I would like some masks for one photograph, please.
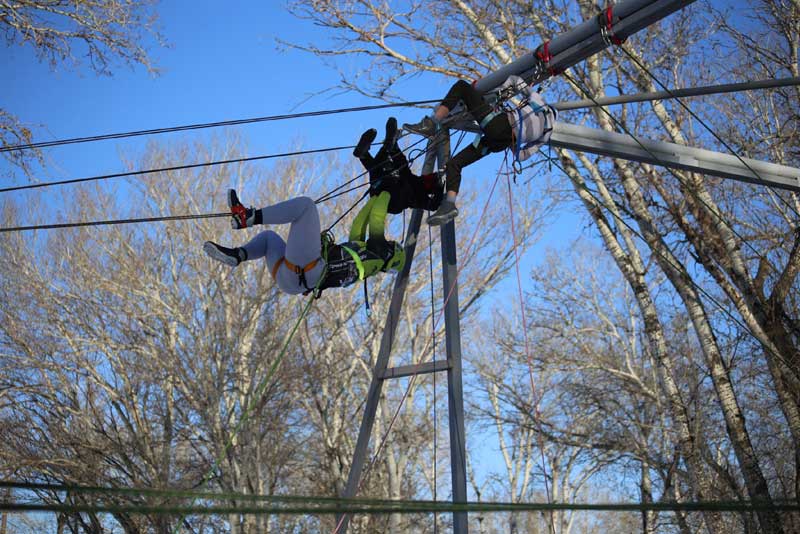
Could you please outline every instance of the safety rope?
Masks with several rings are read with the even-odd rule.
[[[95,221],[88,221],[7,227],[0,227],[0,233],[52,229],[144,223],[164,221],[174,221],[226,217],[230,216],[229,212],[221,213],[173,215]],[[117,174],[63,181],[0,189],[0,192],[67,183],[83,182],[110,178],[168,171],[255,160],[306,154],[351,148],[352,146],[320,149],[272,155],[187,165]],[[370,185],[368,182],[334,194],[341,186],[338,187],[315,200],[317,204],[325,202],[352,191]],[[327,229],[329,230],[344,218],[370,191],[361,197],[341,216]],[[373,168],[366,170],[347,182],[345,185],[353,182],[366,175],[377,166]]]
[[[505,512],[588,511],[630,512],[635,511],[710,511],[744,513],[766,510],[776,512],[800,512],[800,502],[790,499],[767,501],[751,500],[729,501],[652,502],[648,503],[609,503],[471,502],[459,503],[410,500],[388,500],[380,501],[339,499],[331,503],[314,506],[304,505],[215,505],[181,506],[134,504],[76,504],[16,502],[0,501],[0,511],[21,513],[36,512],[136,514],[156,516],[167,515],[183,518],[193,515],[328,515],[351,514],[413,514],[459,512],[467,513],[474,512],[498,513]],[[240,495],[233,499],[243,499],[247,495]]]
[[[33,189],[59,185],[82,183],[116,178],[137,176],[158,173],[189,169],[200,168],[278,158],[329,152],[354,148],[354,146],[343,146],[324,148],[247,157],[213,161],[150,169],[146,169],[79,178],[35,183],[10,187],[0,188],[0,193]]]
[[[682,184],[681,178],[656,155],[644,145],[632,131],[605,108],[599,106],[603,113],[604,113],[635,142],[666,170],[670,174]],[[690,186],[684,189],[686,189],[696,201],[700,203],[722,223],[728,227],[734,235],[735,235],[752,250],[761,261],[765,261],[765,258],[734,229],[717,210],[708,205]],[[776,357],[786,365],[788,369],[792,370],[800,376],[795,363],[787,362],[783,356],[779,354],[766,344],[760,343],[763,349]],[[587,89],[564,71],[563,75],[590,99],[595,100],[595,98]],[[758,337],[749,326],[739,321],[734,318],[737,324],[743,327],[754,339],[758,340]],[[789,320],[789,324],[793,330],[798,331],[790,317],[784,317]],[[681,269],[670,262],[673,268]],[[725,314],[734,317],[726,310]],[[702,294],[708,294],[704,290]]]
[[[8,227],[4,227],[0,228],[0,233],[6,233],[33,230],[54,229],[95,226],[114,225],[170,221],[204,219],[210,218],[231,217],[231,212],[223,213],[160,216],[150,217],[112,220],[90,221],[39,225]]]
[[[367,513],[407,513],[457,511],[468,506],[470,511],[503,512],[507,511],[590,510],[628,511],[637,510],[695,511],[714,510],[738,512],[764,509],[784,511],[800,510],[800,503],[795,499],[777,499],[770,503],[766,501],[694,501],[680,502],[668,501],[644,503],[599,503],[469,502],[457,504],[430,500],[405,500],[328,497],[315,496],[246,494],[235,492],[206,492],[194,490],[107,487],[66,484],[35,483],[7,480],[0,480],[0,488],[12,490],[106,496],[180,498],[192,498],[196,500],[219,501],[309,504],[326,505],[328,511],[324,508],[253,507],[256,513],[305,513],[305,509],[313,513],[340,513],[346,507],[360,506]],[[0,500],[0,511],[32,511],[19,508],[28,505],[38,506],[40,511],[85,511],[90,512],[101,511],[89,505],[78,505],[82,510],[71,509],[70,505],[37,505],[29,502],[17,503]],[[134,505],[126,505],[131,512],[160,514],[169,513],[166,508],[151,506],[145,511]],[[212,508],[195,506],[192,510],[199,513]],[[236,514],[245,507],[237,506],[232,508]]]
[[[685,188],[696,201],[702,204],[716,219],[722,223],[737,237],[761,260],[765,260],[762,254],[740,234],[737,231],[723,216],[718,210],[711,206],[690,187]],[[677,175],[675,171],[671,168],[641,142],[633,132],[604,107],[598,106],[604,114],[608,116],[616,126],[623,130],[626,134],[654,159],[660,165],[680,183],[684,181]],[[562,74],[591,100],[595,100],[586,87],[570,76],[566,72]]]
[[[307,301],[294,325],[287,336],[280,352],[269,368],[266,375],[255,390],[251,401],[246,407],[238,421],[234,427],[222,451],[217,455],[212,466],[200,482],[194,487],[202,487],[209,481],[224,458],[232,445],[234,440],[245,423],[249,418],[255,407],[262,401],[262,397],[273,375],[275,374],[285,355],[289,345],[297,330],[307,314],[312,304],[316,299],[307,297]],[[317,290],[325,275],[324,271],[319,277],[312,293]],[[179,525],[183,522],[183,517],[180,517],[176,524],[173,534],[177,532]],[[193,498],[190,503],[194,504],[195,499]]]
[[[621,49],[631,61],[637,65],[642,70],[665,91],[696,120],[727,150],[735,157],[757,178],[763,182],[769,188],[775,190],[775,188],[766,183],[759,173],[741,157],[739,153],[736,151],[719,135],[681,99],[677,98],[671,90],[649,69],[643,64],[624,46],[621,43],[617,48]],[[785,204],[796,216],[800,217],[800,213],[778,193],[777,198]]]
[[[738,318],[725,306],[720,302],[710,293],[691,278],[686,278],[686,281],[699,293],[709,301],[724,315],[744,331],[749,332],[751,336],[756,337],[753,331],[742,320]],[[615,220],[622,225],[635,236],[646,243],[645,237],[612,209],[590,189],[585,185],[576,185],[581,189],[587,193],[598,205],[606,208]],[[768,346],[762,345],[762,348],[773,356],[778,359],[791,370],[797,372],[796,368],[781,355],[771,350]],[[681,266],[674,261],[671,257],[657,250],[652,250],[652,253],[669,263],[671,267],[679,270]],[[571,175],[559,164],[554,161],[553,164],[563,172],[565,176],[569,179]],[[615,207],[625,210],[625,207],[614,200]],[[664,247],[674,256],[675,253],[665,244]]]
[[[429,246],[428,246],[430,282],[431,322],[432,354],[432,362],[436,363],[437,353],[436,332],[434,327],[433,320],[435,313],[434,278],[433,274],[432,231],[431,226],[428,225]],[[438,496],[437,485],[437,441],[438,437],[437,430],[437,397],[436,378],[437,372],[432,372],[433,392],[433,490],[433,500],[436,501]],[[434,513],[434,534],[438,533],[438,514]]]
[[[544,452],[544,443],[542,429],[542,417],[540,409],[540,399],[544,394],[539,397],[536,390],[533,367],[533,363],[530,349],[524,299],[523,295],[519,265],[519,245],[516,234],[510,175],[514,172],[509,170],[508,159],[508,151],[505,152],[504,162],[508,196],[510,226],[511,230],[515,260],[515,267],[518,289],[518,294],[521,317],[521,326],[523,333],[528,370],[531,389],[531,399],[534,410],[534,423],[537,428],[538,443],[541,456],[541,465],[546,493],[547,502],[552,503],[551,493],[548,481],[547,465]],[[550,511],[550,531],[555,534],[555,528],[554,513]],[[555,485],[555,478],[552,479]]]

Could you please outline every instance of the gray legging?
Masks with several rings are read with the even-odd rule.
[[[253,260],[265,257],[270,273],[281,258],[286,258],[289,262],[302,267],[320,258],[321,251],[319,215],[314,201],[307,197],[298,197],[266,207],[261,209],[262,224],[291,224],[287,242],[271,230],[261,232],[243,247],[247,253],[247,260]],[[290,294],[301,294],[307,289],[300,283],[299,276],[282,263],[276,274],[276,282],[281,290]],[[313,288],[317,283],[324,270],[324,261],[320,259],[316,266],[304,274],[309,288]]]

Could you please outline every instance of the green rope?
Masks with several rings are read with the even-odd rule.
[[[92,504],[60,504],[0,503],[0,511],[15,512],[104,513],[162,515],[221,515],[232,514],[255,515],[328,515],[351,514],[410,514],[460,512],[537,512],[553,510],[630,512],[649,511],[685,511],[752,512],[763,510],[786,512],[800,512],[800,504],[796,501],[734,501],[635,503],[499,503],[474,502],[468,503],[397,501],[389,505],[385,504],[370,506],[348,504],[344,498],[341,504],[333,506],[238,506],[234,505],[220,506],[171,506]]]
[[[780,511],[800,511],[800,505],[797,500],[754,501],[718,501],[635,503],[545,503],[473,502],[456,504],[432,500],[401,500],[282,495],[243,494],[232,492],[203,492],[184,490],[137,488],[108,488],[104,487],[20,482],[0,480],[0,488],[14,489],[28,491],[45,491],[108,495],[189,497],[195,500],[223,500],[303,504],[307,506],[190,506],[121,505],[103,504],[79,504],[73,505],[0,502],[0,511],[58,511],[131,512],[161,514],[195,513],[210,514],[236,513],[267,514],[283,513],[290,514],[312,513],[316,514],[355,513],[415,513],[465,511],[482,511],[491,512],[557,510],[658,511],[753,511],[765,509]]]
[[[188,490],[142,488],[122,488],[42,483],[31,483],[0,480],[0,488],[34,491],[41,491],[64,492],[72,494],[88,494],[138,496],[147,497],[172,497],[202,499],[214,501],[219,500],[236,500],[260,502],[343,503],[349,503],[370,505],[381,504],[394,504],[397,500],[366,498],[349,498],[318,496],[277,495],[246,494],[235,492],[207,492]],[[434,500],[415,500],[416,503],[434,503]]]
[[[208,482],[215,472],[217,467],[221,465],[222,460],[232,446],[233,441],[249,417],[254,407],[260,402],[261,398],[269,383],[285,355],[289,345],[296,332],[309,310],[315,298],[311,297],[307,301],[298,319],[289,333],[278,356],[271,365],[266,375],[257,388],[253,397],[235,426],[225,446],[215,460],[212,466],[200,482],[199,486],[202,487]],[[327,266],[319,278],[314,288],[315,291],[326,274]],[[172,534],[176,534],[184,518],[180,517]],[[191,504],[193,504],[197,497],[192,497]]]

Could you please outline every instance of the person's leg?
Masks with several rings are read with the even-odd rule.
[[[473,143],[469,145],[458,153],[451,159],[447,163],[445,168],[446,176],[446,189],[449,196],[454,196],[459,192],[462,173],[463,168],[479,160],[490,152],[484,145],[483,138],[477,145]]]
[[[512,143],[512,130],[507,115],[504,113],[495,117],[485,125],[481,142],[487,148],[489,152],[499,152],[511,147]]]
[[[242,247],[245,251],[247,260],[253,260],[266,257],[266,261],[271,272],[274,265],[277,261],[284,257],[285,254],[286,244],[282,238],[272,230],[267,230],[260,233]]]
[[[264,224],[270,224],[291,223],[285,250],[285,256],[287,260],[296,265],[303,266],[319,258],[321,253],[320,228],[320,221],[316,205],[310,197],[297,197],[261,210]]]
[[[204,251],[212,258],[233,267],[237,266],[240,262],[255,260],[266,257],[270,272],[276,262],[284,256],[285,243],[281,237],[270,229],[260,233],[243,246],[234,248],[230,248],[208,241],[204,243]]]
[[[464,80],[460,80],[452,85],[445,97],[437,107],[432,115],[415,124],[404,124],[403,128],[408,131],[429,137],[433,136],[438,130],[439,124],[459,102],[463,102],[465,106],[479,124],[493,109],[484,100],[479,92],[469,83]]]
[[[434,173],[418,176],[412,174],[408,181],[409,187],[408,200],[408,206],[412,208],[417,208],[429,211],[433,211],[437,210],[441,203],[444,195],[443,185],[438,172]]]
[[[446,187],[447,193],[445,198],[441,202],[436,212],[427,218],[428,225],[438,226],[447,223],[458,215],[456,204],[457,195],[460,187],[461,176],[461,172],[464,167],[479,160],[490,152],[483,144],[483,138],[476,144],[471,144],[457,154],[450,160],[446,163]]]
[[[451,88],[446,96],[441,102],[440,107],[446,108],[441,110],[437,108],[436,113],[441,115],[441,120],[461,101],[473,117],[479,123],[492,111],[492,107],[485,101],[480,93],[469,83],[463,80],[459,80]]]
[[[370,212],[377,197],[370,197],[365,205],[358,212],[352,224],[348,239],[350,241],[364,241],[366,235]]]
[[[368,240],[385,241],[384,232],[385,220],[387,216],[388,205],[391,197],[387,191],[383,191],[375,198],[372,208],[369,213],[368,230],[369,235]]]

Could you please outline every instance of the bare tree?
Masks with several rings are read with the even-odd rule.
[[[47,62],[53,70],[62,63],[74,68],[86,62],[95,74],[110,75],[114,62],[119,61],[130,66],[142,65],[151,75],[158,72],[148,54],[148,40],[152,38],[157,45],[164,42],[156,27],[156,16],[153,7],[157,0],[140,1],[136,0],[1,0],[0,5],[0,28],[4,29],[6,46],[31,46],[41,61]],[[0,146],[5,147],[31,143],[33,139],[32,131],[7,110],[0,109]],[[42,154],[38,151],[13,151],[3,153],[8,160],[29,175],[31,163],[37,160],[42,163]]]
[[[714,474],[706,465],[706,450],[682,393],[676,365],[679,360],[669,350],[664,337],[666,316],[657,306],[656,278],[677,298],[690,321],[716,401],[736,463],[737,474],[748,497],[769,501],[778,488],[769,482],[763,456],[749,434],[760,421],[744,418],[749,409],[742,405],[743,383],[736,384],[740,371],[724,358],[724,332],[717,309],[725,311],[723,322],[759,341],[770,384],[769,395],[777,400],[796,455],[798,450],[796,393],[797,313],[797,197],[760,189],[755,203],[748,199],[752,188],[710,180],[698,175],[662,170],[614,159],[611,166],[581,154],[559,151],[559,157],[576,194],[634,293],[643,320],[646,339],[654,357],[669,416],[677,422],[680,463],[689,469],[691,498],[705,499],[715,495]],[[396,99],[389,91],[396,81],[421,72],[475,78],[521,54],[530,46],[596,14],[594,3],[532,5],[509,2],[410,3],[403,12],[364,2],[311,1],[294,3],[293,12],[331,30],[332,43],[296,46],[327,57],[360,55],[372,61],[361,77],[342,84],[370,95]],[[737,74],[750,76],[762,64],[766,72],[779,73],[796,67],[797,20],[795,3],[764,2],[753,5],[764,33],[782,38],[786,46],[745,48],[751,39],[733,17],[722,22],[698,5],[630,39],[626,47],[632,58],[620,52],[599,54],[567,72],[569,82],[554,84],[550,97],[602,95],[610,84],[618,91],[649,91],[657,86],[643,66],[673,86],[701,82],[730,68],[730,63],[692,54],[713,38],[750,59],[736,64]],[[624,106],[612,119],[602,109],[564,117],[587,120],[611,132],[623,128],[636,134],[725,148],[693,122],[693,118],[675,104]],[[782,157],[779,147],[796,147],[791,120],[794,103],[778,109],[762,106],[770,132],[778,132],[779,143],[772,143],[769,157]],[[739,120],[717,130],[738,146],[737,135],[749,140],[748,119],[739,112]],[[790,519],[767,511],[757,514],[762,529],[779,532]],[[704,513],[706,529],[722,533],[726,528],[719,513]],[[735,116],[735,103],[729,99],[725,107]],[[794,487],[798,478],[796,469],[787,487]],[[702,266],[702,274],[692,272],[695,265]]]
[[[6,234],[0,242],[3,251],[0,290],[3,301],[20,303],[3,309],[0,330],[2,377],[0,423],[10,431],[0,448],[3,466],[18,466],[15,478],[118,487],[205,488],[247,494],[336,495],[346,480],[362,403],[368,385],[390,298],[392,276],[371,279],[372,317],[365,317],[360,308],[361,287],[325,291],[282,356],[281,346],[297,320],[303,300],[277,292],[264,265],[247,263],[232,271],[209,260],[199,249],[205,238],[234,242],[246,239],[242,232],[232,235],[224,222],[213,219],[151,226],[87,227],[39,235]],[[327,184],[359,172],[349,165],[297,159],[269,170],[243,165],[197,171],[171,171],[124,184],[124,196],[114,187],[82,188],[64,196],[64,217],[72,220],[221,211],[224,187],[234,185],[255,205],[303,193],[318,196]],[[421,380],[414,387],[370,476],[365,481],[365,494],[397,498],[427,497],[431,424],[429,387]],[[460,274],[464,320],[469,321],[479,302],[507,272],[513,249],[495,223],[502,210],[491,209],[480,229],[477,222],[459,237],[465,246],[477,235]],[[421,363],[432,356],[430,290],[427,235],[422,234],[394,360]],[[211,145],[150,146],[144,159],[130,166],[173,167],[188,158],[231,159],[240,154],[241,142],[234,137]],[[330,518],[267,517],[232,515],[223,519],[231,531],[245,534],[332,526]],[[113,517],[124,531],[172,531],[177,518],[120,514]],[[356,518],[355,531],[428,525],[429,517]],[[388,386],[381,404],[373,444],[388,430],[390,417],[401,397],[403,384]],[[91,514],[62,514],[63,527],[89,532],[103,531],[102,517]],[[530,242],[544,207],[529,210],[520,229],[521,239]],[[323,221],[332,221],[359,196],[321,205]],[[134,504],[177,504],[185,499],[104,497]],[[91,503],[79,494],[42,494],[45,500],[70,504]],[[9,226],[25,214],[6,201],[3,214]],[[215,520],[189,517],[183,523],[194,528],[212,527]],[[403,224],[400,217],[393,219],[389,236],[399,238]],[[352,221],[352,213],[333,231],[338,232]]]

